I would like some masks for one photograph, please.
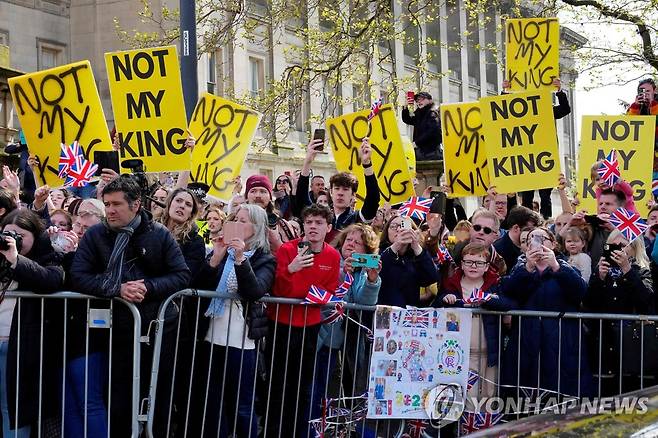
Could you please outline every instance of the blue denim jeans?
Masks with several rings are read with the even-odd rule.
[[[87,388],[86,401],[87,438],[107,438],[108,417],[104,399],[104,390],[108,377],[106,353],[101,352],[92,353],[87,357],[83,356],[72,360],[67,363],[66,376],[65,423],[65,438],[84,437],[85,403],[85,375]],[[85,373],[85,364],[87,360],[87,373]]]
[[[9,413],[8,394],[7,369],[7,359],[9,340],[0,341],[0,408],[2,415],[2,427],[3,437],[12,438],[30,438],[30,426],[25,426],[16,430],[11,430],[10,427]]]

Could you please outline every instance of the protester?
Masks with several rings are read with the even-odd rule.
[[[465,220],[460,220],[455,226],[453,230],[453,234],[455,237],[457,244],[464,241],[469,240],[472,227],[472,225],[469,221]]]
[[[317,365],[315,375],[315,389],[313,399],[315,418],[321,416],[321,399],[339,397],[338,393],[329,392],[330,387],[342,387],[343,393],[351,397],[362,394],[368,390],[368,370],[366,336],[361,327],[353,322],[362,323],[361,312],[347,311],[347,315],[352,319],[343,322],[327,323],[321,324],[318,340]],[[380,259],[377,267],[369,268],[353,266],[357,263],[356,254],[378,254],[379,239],[371,227],[363,224],[352,224],[340,233],[333,245],[341,254],[341,282],[347,281],[347,274],[353,275],[353,279],[343,298],[344,302],[372,306],[376,304],[381,283],[379,273],[382,267]],[[331,318],[332,313],[336,312],[336,308],[323,308],[323,319]],[[343,355],[343,360],[338,360],[340,355]]]
[[[592,382],[586,355],[579,345],[579,325],[578,320],[550,318],[524,317],[513,321],[510,340],[504,355],[502,370],[503,384],[554,391],[561,394],[585,396],[592,395]],[[556,312],[577,312],[588,287],[576,269],[556,256],[556,239],[548,229],[539,226],[528,235],[528,249],[525,260],[513,268],[505,284],[504,293],[516,302],[521,310],[528,310]]]
[[[607,240],[608,244],[619,245],[621,249],[612,251],[609,259],[602,257],[598,262],[598,268],[592,277],[583,303],[586,311],[597,313],[640,314],[645,315],[655,313],[655,298],[649,265],[642,238],[637,238],[630,243],[616,228],[610,234]],[[624,393],[640,388],[639,377],[625,378],[619,375],[620,365],[620,329],[618,320],[604,320],[600,323],[595,319],[590,325],[592,332],[590,351],[594,370],[598,370],[598,357],[601,357],[602,396],[610,396],[618,394],[623,379]],[[639,358],[624,358],[625,362],[629,360],[635,361]],[[632,339],[625,338],[624,342],[632,342]],[[601,326],[602,332],[598,331]],[[627,376],[629,371],[624,372]]]
[[[318,197],[322,192],[326,192],[325,180],[322,175],[314,175],[310,181],[310,186],[309,197],[312,203],[318,203]]]
[[[277,177],[275,185],[275,191],[272,192],[275,199],[274,205],[284,219],[290,220],[296,210],[294,203],[296,199],[293,193],[294,184],[293,186],[292,177],[284,174]]]
[[[311,397],[311,388],[313,380],[314,358],[317,347],[321,318],[320,308],[283,305],[270,305],[267,310],[270,323],[266,347],[267,364],[285,364],[285,369],[270,370],[269,410],[265,427],[268,436],[282,435],[287,437],[307,436],[308,422],[312,406]],[[338,286],[340,254],[325,242],[326,235],[332,228],[332,213],[328,208],[315,205],[303,209],[302,215],[305,237],[285,242],[276,254],[277,262],[276,276],[272,296],[304,299],[313,285],[332,294]],[[282,416],[297,411],[296,421],[290,421]]]
[[[650,258],[655,243],[656,235],[658,231],[658,204],[652,206],[649,212],[647,219],[647,223],[648,227],[643,236],[645,246],[647,254]]]
[[[57,325],[62,323],[62,306],[48,300],[22,300],[18,306],[16,299],[5,298],[0,305],[0,327],[4,341],[0,342],[0,387],[3,402],[2,410],[3,436],[15,436],[29,438],[30,432],[39,429],[39,421],[60,414],[59,394],[61,390],[60,382],[62,332]],[[3,240],[7,248],[0,251],[3,295],[5,290],[23,290],[42,294],[62,290],[64,274],[42,223],[37,215],[26,209],[16,209],[2,219]]]
[[[443,280],[442,293],[438,295],[434,303],[434,307],[481,307],[488,310],[507,311],[514,307],[514,303],[500,292],[500,278],[496,270],[491,267],[489,262],[491,255],[487,246],[480,243],[468,243],[460,255],[461,264],[452,275]],[[490,397],[494,396],[498,377],[498,365],[500,361],[500,318],[496,315],[485,315],[473,314],[471,330],[470,367],[480,376],[478,383],[469,390],[469,396]],[[474,300],[472,296],[476,290],[480,291],[486,299],[481,301]]]
[[[414,127],[412,139],[415,146],[416,161],[437,160],[442,158],[441,144],[442,140],[441,127],[439,113],[438,109],[434,107],[434,103],[431,96],[428,92],[422,91],[414,95],[413,99],[409,96],[405,105],[402,110],[402,119],[405,124],[410,125]],[[415,106],[412,114],[410,114],[409,106]]]
[[[213,250],[208,260],[202,267],[197,284],[199,288],[238,295],[238,300],[224,298],[202,299],[200,313],[205,316],[199,321],[198,334],[200,342],[195,361],[195,380],[190,411],[197,425],[188,431],[188,436],[202,436],[199,427],[203,422],[204,436],[216,437],[221,416],[220,437],[236,436],[243,437],[258,435],[257,416],[252,406],[257,358],[256,342],[262,337],[267,325],[266,317],[260,312],[261,306],[254,302],[270,292],[275,278],[276,260],[270,253],[267,214],[260,206],[245,204],[227,219],[243,224],[244,234],[227,241],[218,236],[213,239]],[[233,418],[237,418],[235,431],[233,429]]]
[[[324,191],[320,191],[317,196],[316,199],[316,203],[319,205],[325,206],[330,208],[331,209],[332,207],[330,197],[328,192]]]
[[[227,216],[218,204],[210,204],[206,209],[204,219],[207,224],[207,235],[204,235],[204,239],[206,243],[207,256],[212,249],[213,245],[213,240],[219,238],[222,228]]]
[[[70,231],[72,228],[72,216],[68,211],[60,209],[56,209],[50,213],[50,224],[55,227],[61,231]]]
[[[657,117],[657,123],[658,121],[658,97],[656,93],[657,89],[654,79],[648,78],[639,81],[635,100],[628,108],[627,114],[632,115],[652,115]],[[655,129],[654,150],[653,169],[655,175],[658,171],[658,155],[656,151],[658,150],[658,122]]]
[[[353,174],[345,172],[334,174],[330,179],[330,196],[332,204],[334,218],[332,224],[333,232],[327,236],[331,241],[336,233],[351,224],[357,222],[363,222],[368,223],[373,220],[379,207],[380,193],[377,178],[375,177],[371,159],[372,149],[368,138],[365,137],[359,149],[359,156],[365,177],[366,191],[365,198],[361,210],[354,210],[352,204],[355,200],[358,187],[358,180]],[[307,195],[309,178],[312,163],[319,152],[318,146],[322,145],[323,139],[311,140],[307,147],[306,157],[299,177],[297,191],[297,202],[300,207],[310,205],[311,201]]]
[[[505,264],[510,269],[516,265],[518,258],[521,254],[521,247],[520,236],[522,229],[530,227],[536,227],[541,223],[541,219],[537,213],[523,206],[516,206],[511,209],[507,218],[508,232],[502,237],[497,240],[493,245],[498,254],[503,257]]]
[[[377,304],[402,307],[409,306],[421,306],[420,293],[420,287],[427,287],[440,280],[436,267],[428,250],[423,247],[421,233],[411,219],[398,216],[394,216],[385,224],[380,243],[380,251],[382,266],[380,274],[382,281]]]
[[[80,292],[104,298],[119,297],[136,305],[139,310],[142,321],[141,334],[149,333],[150,322],[156,319],[160,304],[170,295],[189,286],[190,273],[180,248],[171,234],[165,227],[152,221],[151,215],[141,208],[141,195],[138,183],[130,176],[121,176],[109,182],[103,189],[102,194],[108,221],[92,227],[84,234],[73,261],[71,272],[74,287]],[[137,408],[132,405],[131,383],[124,378],[132,374],[132,342],[126,342],[133,338],[132,317],[118,305],[113,315],[112,376],[110,423],[112,436],[121,437],[129,436],[132,428],[130,410]],[[164,415],[169,404],[170,385],[168,381],[172,363],[173,345],[163,341],[160,360],[161,367],[155,409],[157,436],[163,436],[167,421]],[[150,345],[142,343],[141,354],[141,375],[149,375],[152,352],[152,341]],[[173,322],[176,316],[174,308],[170,306],[165,316],[164,339],[168,339],[175,326]]]
[[[589,283],[591,274],[592,273],[591,268],[592,262],[590,256],[585,252],[586,250],[587,239],[585,231],[582,228],[572,227],[565,231],[564,236],[564,246],[565,254],[568,258],[568,263],[573,267],[577,269],[586,283]]]
[[[155,189],[151,193],[151,199],[148,200],[146,208],[153,216],[154,220],[158,220],[162,216],[164,212],[166,207],[162,207],[164,206],[171,190],[161,185],[157,185]]]
[[[66,200],[72,196],[66,189],[54,189],[50,191],[50,198],[52,202],[52,210],[63,209]]]
[[[591,177],[596,186],[595,194],[598,201],[603,191],[610,189],[624,194],[625,198],[625,203],[621,205],[626,209],[632,212],[636,212],[636,207],[633,199],[634,191],[632,187],[629,183],[622,179],[618,180],[612,187],[598,175],[598,170],[602,163],[602,161],[597,161],[591,168]]]

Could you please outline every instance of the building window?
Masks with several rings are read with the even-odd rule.
[[[249,56],[250,80],[250,90],[252,97],[256,99],[260,97],[265,90],[265,84],[264,61],[263,59]]]
[[[302,132],[306,129],[304,127],[305,121],[305,116],[307,108],[305,96],[306,93],[303,81],[298,78],[292,78],[288,94],[289,116],[289,127],[298,132]]]
[[[66,56],[66,45],[54,42],[37,39],[37,45],[38,57],[37,61],[38,70],[43,70],[53,68],[65,64],[67,59]]]
[[[208,54],[207,85],[207,93],[215,94],[217,85],[216,80],[216,52],[211,52]]]

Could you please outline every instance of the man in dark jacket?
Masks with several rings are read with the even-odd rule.
[[[434,107],[432,96],[425,91],[415,94],[413,103],[408,101],[408,105],[403,108],[402,113],[402,119],[405,124],[414,126],[413,135],[412,139],[415,145],[416,161],[439,160],[442,156],[440,147],[442,140],[439,111]],[[416,109],[410,114],[409,106],[415,104]]]
[[[516,265],[518,258],[521,254],[521,246],[520,237],[522,229],[530,227],[535,228],[540,224],[541,219],[537,213],[523,206],[517,206],[512,208],[507,217],[508,231],[507,233],[494,242],[493,246],[499,255],[503,257],[506,266],[509,272]]]
[[[77,291],[106,298],[119,297],[135,305],[139,311],[142,323],[141,334],[146,335],[152,320],[156,319],[159,307],[170,295],[188,286],[190,273],[178,244],[170,233],[163,225],[153,222],[150,214],[140,208],[141,195],[138,183],[131,176],[120,176],[104,187],[102,195],[107,217],[106,222],[91,227],[84,235],[74,258],[71,270],[72,283]],[[112,373],[112,408],[110,414],[112,436],[121,437],[131,436],[131,413],[136,407],[132,406],[131,381],[128,377],[138,370],[132,370],[133,346],[133,331],[132,316],[122,311],[122,306],[116,305],[113,311]],[[165,333],[161,353],[160,364],[170,368],[160,372],[155,425],[166,425],[165,416],[169,399],[168,376],[173,360],[169,358],[172,352],[171,338],[166,333],[168,328],[176,325],[165,323]],[[153,351],[151,345],[141,344],[141,376],[149,376]],[[173,323],[177,311],[169,305],[165,319]],[[143,385],[142,391],[146,390],[147,385]]]

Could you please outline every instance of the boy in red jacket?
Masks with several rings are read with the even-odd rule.
[[[308,431],[316,347],[321,319],[320,307],[297,305],[270,305],[268,309],[270,327],[266,348],[268,364],[272,364],[271,378],[271,389],[269,393],[269,408],[266,427],[268,436],[277,436],[280,429],[282,437],[308,437]],[[332,214],[329,208],[313,204],[302,211],[305,237],[284,243],[277,252],[277,271],[272,295],[278,297],[304,299],[312,285],[333,294],[338,285],[340,265],[340,255],[335,249],[324,242],[326,234],[331,230]],[[289,421],[288,415],[293,415],[297,412],[296,431],[294,421]],[[283,411],[288,418],[283,419]]]

